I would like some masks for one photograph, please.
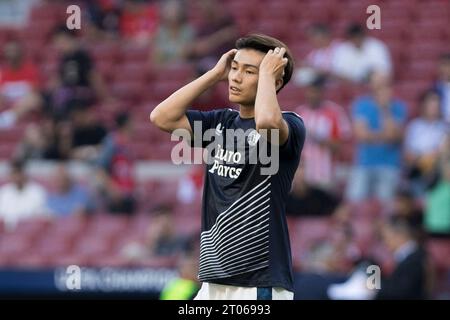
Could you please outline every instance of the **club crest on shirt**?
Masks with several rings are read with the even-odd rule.
[[[222,125],[220,122],[216,127],[215,131],[216,135],[221,135],[223,131]]]
[[[247,138],[247,140],[250,146],[255,146],[257,143],[260,137],[260,134],[255,130],[254,130],[250,132]]]

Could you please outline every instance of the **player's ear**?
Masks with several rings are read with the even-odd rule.
[[[276,80],[275,84],[276,88],[276,92],[277,91],[282,87],[283,83],[284,83],[283,78],[280,78]]]

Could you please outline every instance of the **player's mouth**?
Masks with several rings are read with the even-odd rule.
[[[240,89],[234,86],[230,86],[229,88],[230,94],[237,95],[239,95],[241,91]]]

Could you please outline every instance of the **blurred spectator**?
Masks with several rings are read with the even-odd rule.
[[[234,42],[237,37],[238,31],[234,20],[232,16],[220,2],[216,0],[198,0],[199,6],[203,21],[203,24],[198,28],[197,37],[188,50],[190,58],[195,61],[197,67],[197,71],[201,74],[214,66],[223,53],[227,52],[230,48],[234,48]]]
[[[324,24],[315,24],[308,28],[307,33],[308,41],[313,45],[313,50],[308,53],[301,65],[296,71],[295,79],[297,84],[303,85],[304,84],[310,83],[311,77],[317,77],[318,75],[327,76],[331,74],[336,50],[342,41],[332,39],[330,31],[328,26]]]
[[[129,0],[123,0],[123,4],[119,24],[121,34],[125,39],[129,39],[140,45],[148,45],[152,39],[156,31],[159,21],[159,15],[157,1]]]
[[[2,0],[0,3],[0,26],[7,26],[8,28],[15,27],[23,27],[27,23],[30,11],[32,7],[39,0],[23,0],[19,1],[11,0]]]
[[[426,195],[425,226],[427,232],[433,235],[443,235],[450,236],[450,176],[450,135],[448,135],[444,141],[445,141],[440,152],[438,164],[436,182],[431,186]]]
[[[99,121],[95,111],[92,108],[82,101],[78,101],[72,108],[71,118],[72,122],[71,148],[70,157],[73,159],[88,161],[92,161],[98,158],[101,144],[107,134],[107,130]]]
[[[406,219],[410,222],[412,227],[417,228],[417,230],[423,229],[423,213],[420,205],[416,202],[414,194],[411,187],[406,184],[398,188],[394,197],[391,210],[390,215],[396,215]]]
[[[90,1],[84,0],[90,22],[90,24],[87,24],[88,28],[88,35],[95,39],[109,38],[113,39],[117,39],[119,36],[119,23],[121,10],[120,6],[120,2],[115,0],[106,0]]]
[[[373,73],[370,80],[371,95],[358,98],[354,103],[353,108],[354,131],[357,142],[355,159],[351,175],[348,182],[347,196],[350,201],[361,201],[374,196],[382,201],[390,200],[394,194],[399,181],[401,158],[401,142],[403,138],[403,129],[407,117],[405,105],[399,100],[392,98],[392,91],[390,79],[382,74]]]
[[[76,214],[85,214],[92,211],[92,203],[88,191],[83,187],[72,179],[64,165],[59,165],[55,170],[53,180],[55,184],[55,190],[48,193],[47,202],[48,211],[55,216],[66,216]]]
[[[178,185],[177,194],[177,199],[180,203],[187,204],[191,204],[200,199],[200,197],[203,187],[204,171],[203,166],[197,165],[192,167],[192,168],[187,174],[180,178]]]
[[[351,133],[351,127],[350,122],[343,108],[332,101],[324,100],[323,96],[325,83],[325,78],[319,76],[308,85],[305,92],[306,103],[296,108],[296,112],[304,119],[308,132],[303,153],[303,162],[306,182],[311,185],[324,188],[330,188],[335,180],[334,167],[334,155],[338,152],[341,145],[350,139]]]
[[[319,273],[323,275],[328,274],[348,274],[361,259],[362,254],[355,242],[354,233],[351,224],[351,218],[348,204],[340,204],[334,211],[331,219],[324,218],[324,222],[329,221],[330,224],[328,236],[324,239],[316,240],[311,247],[302,254],[301,263],[301,271],[308,272]]]
[[[163,289],[160,295],[160,300],[192,300],[195,296],[200,288],[200,285],[197,277],[198,271],[198,257],[191,253],[179,258],[178,262],[179,276],[167,283]]]
[[[440,110],[440,98],[437,92],[433,90],[429,90],[422,95],[420,103],[421,116],[415,119],[409,123],[406,129],[404,144],[404,150],[408,176],[418,196],[423,195],[426,186],[429,182],[430,176],[435,166],[439,153],[439,149],[448,130],[444,121],[442,120]]]
[[[320,216],[331,215],[338,205],[340,200],[333,194],[325,190],[318,188],[313,185],[308,184],[305,180],[303,166],[297,170],[294,178],[291,192],[289,194],[286,205],[286,214],[293,216]]]
[[[380,288],[369,288],[367,285],[369,279],[367,271],[370,265],[376,265],[373,261],[365,260],[360,263],[345,282],[337,284],[333,284],[329,286],[327,291],[329,298],[338,300],[351,299],[358,300],[375,299],[382,300],[405,299],[426,299],[428,295],[430,276],[426,254],[421,244],[417,239],[419,230],[407,218],[397,215],[392,215],[381,227],[381,235],[384,242],[387,247],[394,255],[395,265],[393,272],[385,277],[381,279]]]
[[[102,145],[102,149],[98,161],[99,168],[98,172],[99,176],[99,187],[109,212],[116,213],[132,214],[135,210],[135,201],[134,197],[135,181],[133,174],[133,170],[134,160],[130,152],[129,146],[133,138],[132,133],[133,128],[131,120],[128,113],[121,113],[116,116],[116,130],[108,134],[104,140]]]
[[[387,247],[393,252],[396,265],[391,275],[382,280],[380,289],[375,296],[376,299],[426,299],[428,295],[428,271],[426,254],[420,243],[417,240],[417,229],[409,220],[397,215],[393,215],[383,226],[381,232],[383,240]]]
[[[31,111],[39,109],[42,105],[43,101],[41,94],[39,92],[39,77],[37,67],[31,60],[25,58],[22,46],[16,41],[11,41],[6,43],[3,50],[4,52],[5,62],[0,67],[0,109],[9,109],[0,114],[0,123],[0,127],[12,127],[18,119]]]
[[[162,205],[154,209],[152,213],[153,217],[149,226],[143,243],[134,242],[126,245],[122,250],[122,255],[133,261],[155,257],[173,257],[189,249],[188,246],[189,244],[185,238],[176,234],[174,227],[174,220],[172,208]]]
[[[188,244],[185,238],[179,235],[177,235],[174,226],[173,208],[162,206],[153,212],[153,219],[148,230],[146,242],[146,246],[150,256],[173,256],[187,249]]]
[[[390,76],[392,71],[392,64],[390,54],[388,48],[382,41],[366,35],[363,27],[355,24],[348,27],[347,36],[348,40],[339,45],[335,52],[333,64],[333,73],[338,77],[355,82],[362,82],[366,80],[371,73],[375,72]]]
[[[69,123],[65,122],[59,122],[52,118],[45,118],[41,121],[41,125],[31,124],[26,127],[24,138],[17,147],[13,158],[23,160],[37,159],[54,160],[66,160],[69,154],[71,143],[71,128]]]
[[[70,111],[70,101],[77,99],[91,102],[95,99],[109,99],[105,85],[99,73],[95,72],[92,60],[90,56],[81,46],[74,30],[67,29],[66,26],[59,26],[53,34],[55,44],[62,55],[59,66],[57,78],[52,80],[51,87],[52,91],[50,101],[51,108],[50,113],[58,119],[63,119],[67,117]]]
[[[0,221],[2,219],[7,229],[14,229],[18,222],[22,220],[29,219],[33,217],[46,215],[46,209],[45,205],[46,199],[46,191],[43,187],[36,183],[29,181],[24,169],[24,163],[17,161],[11,163],[11,182],[0,187]]]
[[[194,29],[187,23],[185,3],[180,0],[170,0],[162,3],[161,22],[159,25],[153,44],[154,50],[152,56],[152,62],[157,65],[162,64],[182,62],[187,58],[188,53],[187,49],[194,39]]]
[[[435,86],[440,95],[441,99],[441,108],[443,117],[446,122],[450,124],[450,52],[441,56],[439,63],[439,79]]]

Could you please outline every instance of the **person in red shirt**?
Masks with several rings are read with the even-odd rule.
[[[4,47],[4,53],[5,61],[0,67],[0,109],[7,109],[0,114],[1,119],[10,118],[9,125],[11,126],[21,117],[30,111],[39,109],[42,105],[43,101],[39,89],[39,76],[37,66],[31,60],[26,59],[21,44],[16,41],[10,41]]]
[[[297,107],[296,111],[304,119],[308,134],[306,138],[303,154],[303,161],[305,178],[307,183],[327,189],[333,187],[334,175],[334,156],[343,142],[349,139],[351,134],[351,127],[350,122],[343,108],[339,105],[331,101],[323,99],[323,93],[325,82],[325,78],[320,76],[313,80],[306,89],[305,94],[307,102],[301,106]]]
[[[139,0],[125,0],[124,2],[122,14],[120,18],[119,25],[120,33],[124,38],[131,39],[137,42],[145,45],[149,43],[156,31],[159,23],[159,16],[158,5],[151,3],[149,4]]]
[[[134,163],[129,147],[132,136],[132,125],[128,113],[120,113],[116,118],[116,130],[110,133],[104,140],[102,148],[102,152],[98,160],[100,188],[102,194],[108,211],[112,213],[132,214],[135,210],[135,201],[134,197],[135,181],[133,173]]]

